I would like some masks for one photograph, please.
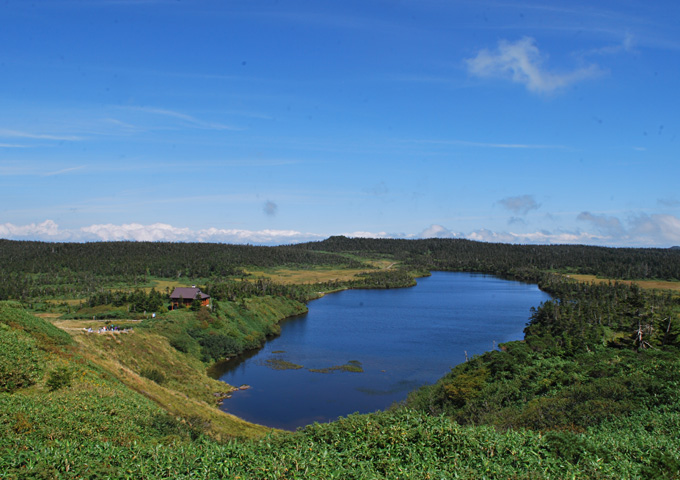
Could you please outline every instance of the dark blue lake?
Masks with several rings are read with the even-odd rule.
[[[535,285],[504,280],[491,276],[475,274],[435,272],[430,277],[420,278],[416,287],[390,290],[349,290],[328,295],[309,303],[309,314],[283,321],[281,335],[267,342],[263,348],[222,371],[221,380],[233,386],[250,385],[250,389],[235,392],[232,398],[224,401],[223,410],[254,423],[290,430],[316,422],[328,422],[355,412],[365,413],[383,409],[406,398],[408,392],[420,386],[434,382],[469,356],[491,350],[500,343],[523,338],[523,330],[529,318],[531,308],[550,298]],[[350,361],[360,362],[363,373],[336,370],[329,373],[311,372],[307,369],[323,369],[346,364]],[[278,361],[285,361],[305,367],[300,369],[278,370],[270,366]]]

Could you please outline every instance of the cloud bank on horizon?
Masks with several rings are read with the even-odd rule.
[[[658,247],[680,246],[680,123],[677,88],[680,81],[680,3],[669,0],[628,2],[572,0],[442,2],[320,1],[184,2],[161,0],[151,2],[9,1],[3,7],[0,133],[0,238],[49,241],[160,241],[244,243],[270,245],[319,240],[335,235],[387,238],[463,238],[491,242]]]
[[[336,233],[349,237],[400,239],[453,238],[487,242],[523,244],[584,244],[610,246],[650,247],[665,244],[680,245],[680,218],[666,215],[644,215],[631,218],[625,223],[617,218],[604,215],[594,215],[588,211],[577,215],[580,220],[595,227],[594,233],[583,231],[568,232],[560,231],[555,232],[541,231],[527,233],[495,232],[485,229],[466,233],[454,232],[443,226],[434,224],[415,234],[358,231]],[[197,242],[262,245],[270,246],[323,240],[331,235],[290,230],[266,230],[256,231],[212,228],[195,230],[159,223],[149,225],[135,224],[114,225],[110,224],[91,225],[77,229],[63,229],[51,219],[37,224],[22,225],[0,224],[0,238],[19,240],[31,240],[61,242],[118,241],[168,242]]]

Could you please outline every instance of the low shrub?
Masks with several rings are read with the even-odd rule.
[[[50,391],[55,391],[65,387],[70,387],[72,380],[72,373],[70,369],[66,367],[58,367],[50,373],[46,384]]]
[[[20,388],[27,387],[34,384],[43,377],[44,357],[41,351],[37,348],[35,340],[23,332],[15,331],[0,323],[0,392],[13,392]]]
[[[183,353],[190,353],[194,344],[196,343],[192,338],[187,335],[179,335],[169,339],[170,345],[177,350]]]
[[[156,368],[145,368],[141,370],[140,374],[144,377],[155,382],[160,385],[166,382],[166,378],[163,372]]]
[[[50,323],[27,312],[18,304],[14,302],[0,302],[0,323],[3,323],[15,329],[20,329],[31,334],[44,344],[61,345],[72,345],[73,341],[70,335],[66,332],[56,327]]]

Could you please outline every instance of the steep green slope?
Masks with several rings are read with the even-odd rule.
[[[14,443],[18,446],[35,441],[45,444],[58,440],[77,442],[84,440],[129,445],[139,441],[161,441],[169,434],[187,437],[189,429],[179,425],[168,428],[174,421],[166,412],[148,399],[125,386],[108,371],[88,360],[76,345],[63,345],[73,343],[69,335],[44,321],[27,313],[18,306],[0,302],[0,361],[2,372],[0,376],[0,434],[6,445]],[[25,347],[20,353],[15,349],[17,345]]]
[[[261,435],[270,429],[252,425],[222,412],[217,408],[215,393],[228,391],[230,387],[207,376],[204,363],[171,347],[166,337],[142,329],[129,333],[88,333],[79,328],[73,333],[75,341],[64,331],[24,311],[20,306],[0,302],[0,436],[21,443],[25,441],[51,442],[56,440],[110,442],[120,445],[183,441],[207,434],[216,438]],[[161,371],[161,378],[149,373]]]

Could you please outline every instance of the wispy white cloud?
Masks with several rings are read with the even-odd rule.
[[[484,228],[468,232],[456,232],[441,225],[434,224],[416,235],[392,234],[384,232],[356,232],[344,235],[349,236],[379,238],[459,238],[492,243],[533,244],[576,244],[610,246],[653,247],[667,247],[680,244],[680,218],[670,215],[638,215],[630,217],[625,224],[617,218],[604,215],[594,215],[584,211],[578,218],[593,225],[594,230],[570,230],[558,229],[553,231],[545,230],[529,232],[495,231]]]
[[[413,139],[406,142],[422,144],[443,145],[455,145],[471,147],[488,148],[513,149],[563,149],[568,147],[562,145],[540,144],[514,143],[482,142],[468,141],[455,139],[447,140],[425,139]]]
[[[496,50],[481,49],[474,58],[465,59],[468,70],[472,75],[484,78],[504,78],[523,85],[531,92],[540,93],[551,93],[575,83],[601,75],[602,71],[597,65],[593,64],[570,71],[560,73],[547,70],[545,66],[545,56],[539,50],[533,38],[525,37],[513,43],[506,40],[501,40]]]
[[[679,207],[680,205],[680,201],[676,198],[664,198],[662,199],[658,199],[657,202],[659,204],[668,207]]]
[[[43,176],[53,176],[60,175],[83,169],[86,166],[79,166],[75,167],[65,168],[60,170],[49,172],[41,174]]]
[[[382,232],[369,232],[363,231],[342,234],[349,237],[378,238],[399,238],[416,239],[439,238],[457,238],[492,243],[537,244],[589,244],[606,245],[608,238],[601,235],[584,232],[554,232],[542,231],[526,233],[502,232],[493,231],[488,229],[479,229],[466,233],[453,231],[441,225],[434,224],[417,234],[401,234]]]
[[[391,233],[382,231],[380,232],[358,231],[351,232],[344,232],[339,234],[351,238],[413,238],[413,235],[407,235],[403,233]]]
[[[630,33],[626,33],[620,43],[603,47],[592,49],[584,53],[583,56],[594,55],[613,55],[623,53],[630,53],[635,51],[635,47],[636,43],[634,36]]]
[[[494,243],[535,244],[579,244],[606,245],[606,238],[600,235],[584,232],[553,232],[541,231],[525,233],[501,232],[496,232],[486,229],[481,229],[470,233],[465,237],[471,240]]]
[[[331,12],[296,11],[293,9],[274,10],[260,9],[260,11],[251,10],[248,14],[262,18],[268,18],[280,24],[284,22],[297,23],[305,25],[310,25],[317,28],[351,30],[364,30],[373,33],[377,32],[390,33],[403,33],[406,27],[401,23],[391,22],[386,18],[370,17],[340,13],[339,11]]]
[[[77,229],[62,229],[51,219],[38,224],[16,225],[10,223],[0,224],[0,238],[24,240],[67,241],[168,241],[191,242],[217,242],[226,243],[271,245],[316,240],[323,238],[319,235],[303,233],[291,230],[269,230],[253,231],[234,229],[221,229],[213,228],[194,230],[161,223],[146,225],[135,223],[117,225],[111,224],[97,224]]]
[[[51,171],[46,172],[44,168],[33,165],[26,165],[24,164],[20,165],[14,164],[16,165],[8,165],[0,166],[0,176],[33,176],[46,177],[60,175],[83,169],[86,166],[80,166],[64,168],[59,170]]]
[[[577,220],[587,222],[594,226],[600,232],[608,236],[615,236],[620,237],[624,235],[624,227],[620,219],[616,217],[605,215],[599,215],[584,211],[577,216]]]
[[[625,245],[653,246],[664,245],[680,245],[680,218],[672,215],[662,214],[635,214],[628,217],[625,221],[613,216],[603,215],[596,215],[589,212],[582,212],[576,219],[592,224],[610,243]]]
[[[68,233],[60,230],[57,224],[51,220],[47,220],[38,224],[32,223],[28,225],[17,226],[10,223],[0,224],[0,237],[8,239],[28,239],[53,240],[64,240],[68,239]]]
[[[27,148],[27,145],[15,144],[0,143],[0,148]]]
[[[680,218],[670,215],[655,214],[651,215],[642,214],[631,219],[629,232],[630,236],[639,239],[644,239],[648,245],[654,245],[661,241],[663,243],[673,243],[680,246]]]
[[[34,168],[28,167],[21,165],[0,165],[0,176],[7,176],[30,175],[36,175],[37,173]]]
[[[523,233],[480,229],[465,233],[457,232],[438,224],[431,225],[419,233],[354,231],[338,233],[349,237],[378,238],[456,238],[495,243],[532,244],[583,244],[609,246],[664,247],[680,244],[680,218],[671,215],[645,214],[632,216],[624,222],[614,217],[582,212],[578,218],[592,226],[594,230],[543,230]],[[182,242],[208,242],[238,244],[271,245],[289,244],[321,240],[330,235],[292,230],[281,230],[271,229],[257,230],[209,228],[195,230],[163,223],[145,225],[137,223],[121,224],[97,224],[75,229],[62,229],[52,219],[39,223],[32,223],[28,225],[0,224],[0,238],[23,240],[64,241],[149,241]]]
[[[118,107],[124,110],[138,112],[176,119],[182,121],[184,125],[191,126],[202,129],[213,130],[241,130],[241,128],[214,122],[205,121],[184,113],[162,108],[134,106],[128,106],[126,107]]]
[[[167,224],[159,223],[148,225],[133,223],[124,225],[104,224],[94,225],[80,229],[83,237],[104,241],[128,240],[137,241],[172,241],[195,242],[218,242],[225,243],[274,245],[288,243],[294,243],[322,239],[321,235],[290,230],[271,230],[267,229],[255,231],[236,229],[224,229],[212,228],[195,230],[177,227]]]
[[[420,238],[457,238],[462,236],[460,234],[453,232],[445,227],[437,224],[433,224],[421,232],[418,236]]]
[[[36,133],[30,132],[7,129],[0,129],[0,137],[9,138],[24,138],[42,140],[67,141],[77,141],[84,140],[84,137],[72,135],[60,135]]]
[[[526,225],[527,222],[522,218],[520,217],[514,217],[514,216],[508,219],[508,224],[511,225]]]
[[[416,236],[419,238],[462,238],[477,241],[493,243],[536,244],[601,244],[604,237],[595,234],[579,232],[565,232],[561,231],[555,232],[541,231],[525,233],[503,232],[498,232],[487,229],[479,229],[468,233],[454,232],[440,225],[432,225]]]
[[[96,133],[103,134],[113,134],[111,133],[120,134],[121,132],[126,133],[137,133],[145,130],[144,128],[134,124],[127,122],[121,120],[116,118],[104,118],[100,121],[106,128]],[[112,127],[115,129],[113,132],[108,128]]]
[[[63,0],[52,2],[54,4],[61,6],[74,6],[80,8],[90,7],[91,8],[99,8],[109,6],[137,7],[141,5],[163,4],[172,6],[178,3],[176,0],[98,0],[96,3],[89,0]]]

